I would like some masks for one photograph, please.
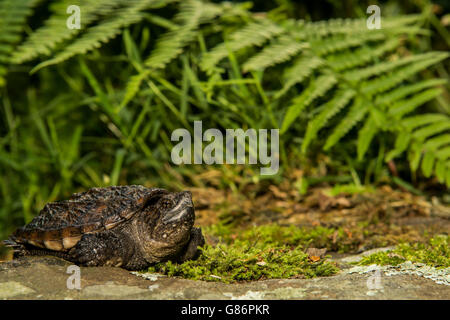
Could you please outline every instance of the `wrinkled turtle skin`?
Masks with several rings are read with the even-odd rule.
[[[91,189],[85,192],[73,194],[69,200],[48,203],[30,223],[18,229],[5,241],[6,245],[14,248],[14,256],[31,255],[55,255],[80,265],[91,266],[111,266],[122,267],[129,270],[141,270],[155,263],[169,260],[180,262],[195,258],[198,254],[198,247],[205,245],[201,229],[193,227],[195,216],[191,193],[186,191],[177,193],[157,188],[150,188],[134,185],[132,186],[119,186]]]

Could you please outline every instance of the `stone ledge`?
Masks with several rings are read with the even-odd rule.
[[[350,273],[342,272],[334,276],[311,279],[277,279],[231,284],[226,284],[215,282],[197,281],[153,275],[137,276],[123,269],[110,267],[80,268],[81,289],[67,289],[67,279],[72,275],[67,273],[67,268],[71,263],[53,257],[25,257],[16,260],[0,263],[0,299],[154,299],[158,300],[167,299],[319,299],[450,299],[450,287],[437,284],[430,280],[414,275],[396,275],[386,276],[382,275],[380,280],[381,288],[376,290],[369,290],[366,283],[371,273]]]

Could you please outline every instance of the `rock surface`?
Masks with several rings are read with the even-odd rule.
[[[344,270],[335,276],[311,279],[276,279],[233,284],[225,284],[217,282],[196,281],[162,276],[155,274],[142,274],[138,275],[119,268],[106,267],[84,268],[70,267],[70,263],[54,257],[25,257],[16,260],[0,263],[0,299],[450,299],[450,286],[438,284],[430,280],[416,275],[404,274],[386,276],[382,274],[377,283],[369,278],[374,276],[370,272],[362,273],[349,273]],[[79,269],[79,290],[75,277]]]

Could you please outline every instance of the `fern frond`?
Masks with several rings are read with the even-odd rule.
[[[449,55],[444,53],[434,52],[430,52],[428,53],[418,54],[403,58],[393,61],[382,62],[366,68],[355,70],[350,71],[346,72],[343,76],[349,81],[353,81],[354,82],[363,80],[373,76],[388,72],[393,70],[398,67],[403,66],[407,64],[416,63],[422,61],[434,59],[443,59]]]
[[[404,116],[404,115],[413,111],[418,107],[429,101],[442,94],[442,90],[439,88],[433,88],[424,91],[418,94],[417,94],[410,98],[401,100],[392,105],[388,110],[388,116],[398,119]]]
[[[197,0],[190,0],[181,2],[180,7],[180,11],[175,17],[175,22],[176,22],[182,25],[201,24],[211,22],[215,18],[225,13],[227,9],[229,9],[233,6],[230,4],[227,6],[222,5],[208,2],[209,1]],[[196,11],[200,11],[199,20],[195,17]]]
[[[309,47],[308,43],[304,42],[300,42],[290,37],[283,36],[279,39],[278,39],[273,43],[267,46],[260,52],[252,57],[244,63],[243,68],[244,72],[255,70],[262,70],[279,63],[287,61],[291,58],[297,54],[303,49]]]
[[[310,45],[312,50],[316,55],[321,56],[328,55],[332,53],[353,47],[357,46],[361,46],[365,42],[382,40],[386,38],[386,33],[378,31],[376,32],[370,32],[372,33],[365,32],[349,35],[336,35],[332,37],[310,41]]]
[[[439,182],[444,183],[450,188],[450,173],[450,161],[446,160],[450,158],[450,146],[445,147],[438,151],[424,151],[419,148],[415,148],[410,156],[411,170],[416,171],[420,165],[422,171],[425,177],[430,177],[434,172],[434,174]]]
[[[389,74],[363,83],[361,89],[362,93],[368,95],[372,95],[376,93],[386,92],[388,90],[395,87],[395,86],[404,81],[411,78],[414,75],[430,66],[442,61],[448,57],[448,54],[440,52],[436,52],[434,56],[428,59],[410,64],[406,66],[397,69]]]
[[[12,63],[22,63],[31,60],[40,55],[50,55],[57,45],[65,40],[69,40],[79,33],[89,24],[98,19],[100,15],[106,15],[111,13],[117,7],[127,2],[126,0],[82,0],[77,3],[82,10],[81,29],[67,29],[66,22],[69,16],[66,12],[67,8],[75,2],[71,0],[66,0],[57,2],[50,6],[51,13],[53,13],[49,19],[45,21],[44,25],[30,34],[26,41],[18,47],[12,58]]]
[[[448,179],[450,170],[450,134],[450,118],[442,114],[428,114],[422,116],[422,120],[418,115],[402,121],[402,125],[409,131],[403,131],[403,135],[407,136],[401,146],[396,143],[396,148],[391,152],[390,157],[396,156],[401,153],[406,148],[403,146],[411,141],[408,157],[412,171],[416,171],[420,167],[425,177],[429,177],[434,173],[440,183],[446,183],[450,188],[450,180]]]
[[[395,143],[394,149],[388,152],[385,158],[387,162],[395,158],[401,154],[405,151],[406,151],[411,140],[411,133],[408,131],[401,131],[397,136]]]
[[[306,22],[302,20],[299,21],[291,27],[293,32],[297,38],[301,39],[310,38],[323,38],[327,36],[338,34],[349,34],[367,32],[367,28],[366,19],[330,19],[325,21],[311,22]],[[397,33],[406,27],[411,29],[413,24],[421,21],[424,17],[421,15],[404,15],[406,16],[394,17],[387,17],[383,19],[383,29],[390,33]]]
[[[323,150],[329,150],[333,146],[355,126],[359,121],[363,120],[368,111],[368,104],[363,102],[362,99],[356,99],[350,109],[346,116],[341,120],[338,126],[336,126],[331,135],[328,137]]]
[[[32,9],[40,0],[4,0],[0,2],[0,80],[0,87],[6,84],[4,77],[7,72],[7,65],[11,62],[11,58],[15,45],[20,39],[20,37],[25,25],[26,19],[32,12]]]
[[[162,68],[169,62],[181,53],[184,46],[196,38],[196,31],[200,23],[208,22],[209,21],[221,13],[221,8],[217,5],[203,3],[202,1],[193,0],[189,0],[183,2],[180,6],[180,12],[176,15],[174,20],[179,23],[179,27],[169,31],[158,39],[155,48],[145,62],[145,65],[153,69]]]
[[[420,145],[417,141],[413,141],[410,146],[408,151],[408,160],[410,165],[410,169],[414,172],[418,170],[420,163],[422,153],[420,149]]]
[[[347,34],[355,32],[360,32],[366,28],[366,19],[329,19],[331,20],[326,20],[314,22],[306,22],[303,20],[298,21],[297,23],[293,25],[291,31],[296,37],[300,39],[313,38],[324,38],[324,37],[336,34]]]
[[[430,177],[433,171],[434,166],[436,158],[432,152],[426,152],[424,156],[423,156],[421,168],[423,173],[425,177]]]
[[[447,170],[446,174],[446,178],[445,182],[447,187],[450,188],[450,162],[446,162]]]
[[[288,108],[281,127],[281,133],[286,132],[291,125],[304,109],[306,107],[314,100],[319,97],[322,96],[336,84],[337,80],[333,75],[323,75],[314,80],[313,80],[309,86],[298,96],[294,98],[292,104]]]
[[[450,134],[442,134],[427,140],[423,145],[423,149],[426,151],[435,151],[440,148],[446,145],[450,145]]]
[[[441,160],[446,160],[450,158],[450,146],[448,146],[446,147],[441,149],[435,153],[436,157],[437,158]]]
[[[39,64],[32,69],[31,73],[35,72],[41,68],[60,63],[76,55],[85,53],[96,48],[100,47],[102,43],[106,42],[118,35],[121,31],[121,29],[130,25],[138,22],[144,18],[144,14],[142,10],[146,9],[159,2],[157,0],[127,0],[127,6],[116,10],[114,10],[114,14],[101,22],[101,23],[90,28],[80,37],[70,44],[66,46],[62,52],[57,53],[55,57]]]
[[[419,127],[429,124],[444,121],[448,119],[447,115],[435,113],[431,113],[429,114],[424,114],[413,116],[411,116],[407,118],[402,119],[402,120],[399,127],[404,128],[409,131],[412,131]]]
[[[421,22],[424,18],[424,16],[419,14],[412,14],[410,15],[388,17],[384,19],[382,28],[387,30],[389,32],[393,30],[396,30],[400,28],[411,27],[411,25],[416,24],[414,23]]]
[[[446,161],[438,160],[436,163],[435,173],[437,180],[438,178],[439,183],[445,183],[447,171],[447,169],[450,173],[450,170],[447,168],[450,168],[450,162],[448,163],[444,162]]]
[[[401,120],[398,127],[399,132],[396,139],[394,149],[389,152],[386,156],[386,162],[398,156],[406,151],[413,137],[412,132],[417,131],[418,128],[428,127],[432,127],[436,124],[449,122],[449,118],[443,114],[425,114],[421,115],[413,116]],[[440,146],[445,144],[446,139],[439,136],[426,140],[426,136],[422,137],[420,132],[413,138],[420,138],[414,142],[416,145],[421,141],[426,141],[421,148],[421,150],[435,151]],[[448,135],[444,134],[443,136],[445,137]],[[442,139],[445,141],[441,143]]]
[[[146,68],[136,75],[132,76],[126,86],[125,95],[121,103],[121,108],[127,105],[134,97],[138,91],[143,80],[150,74],[151,70],[162,68],[169,62],[181,53],[184,47],[195,38],[198,26],[202,23],[208,22],[223,12],[222,7],[214,4],[210,4],[195,0],[191,0],[182,3],[180,7],[180,11],[175,17],[174,21],[178,23],[177,27],[172,28],[171,30],[160,37],[157,42],[155,48],[145,62]]]
[[[398,47],[400,42],[398,38],[394,38],[381,43],[378,47],[373,47],[365,46],[349,52],[340,53],[335,55],[331,55],[326,57],[329,66],[333,68],[337,72],[345,70],[364,65],[382,56],[386,53],[391,51]]]
[[[435,123],[417,130],[412,134],[412,138],[419,141],[423,142],[424,141],[428,138],[432,136],[440,133],[450,129],[450,119],[447,119],[447,121],[443,121]]]
[[[359,130],[358,134],[357,147],[358,160],[362,160],[370,145],[374,137],[379,130],[379,129],[372,115],[371,115],[369,116],[368,116],[363,127]]]
[[[139,90],[140,87],[143,80],[145,80],[149,75],[151,71],[150,69],[146,69],[141,72],[140,73],[130,77],[130,79],[127,84],[126,86],[125,93],[119,108],[119,111],[127,105],[135,96]]]
[[[409,84],[405,86],[400,87],[389,92],[376,97],[375,104],[380,105],[390,105],[399,100],[424,89],[441,85],[447,83],[447,79],[430,79],[426,80],[413,84]]]
[[[205,54],[202,59],[201,64],[202,70],[210,74],[218,70],[217,64],[231,52],[235,52],[242,49],[255,46],[259,46],[268,40],[286,31],[285,29],[265,19],[263,20],[249,23],[243,28],[231,34],[229,39],[213,48],[213,49]]]
[[[301,149],[304,154],[313,139],[317,136],[317,132],[326,125],[329,119],[339,112],[350,100],[354,97],[355,93],[353,90],[348,89],[346,90],[340,90],[334,97],[334,98],[321,107],[322,111],[310,121],[309,121]]]
[[[274,95],[276,100],[283,95],[293,86],[298,83],[300,83],[305,79],[311,75],[313,71],[320,67],[324,65],[325,62],[320,58],[313,55],[308,54],[299,56],[290,68],[287,68],[283,76],[284,82],[282,89]]]

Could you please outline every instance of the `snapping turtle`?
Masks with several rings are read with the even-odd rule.
[[[14,248],[14,256],[29,255],[54,255],[81,265],[92,266],[119,266],[129,270],[143,269],[154,263],[169,260],[180,262],[196,258],[199,246],[205,245],[201,229],[193,227],[195,215],[190,191],[175,193],[162,189],[133,185],[131,186],[117,186],[91,189],[85,192],[73,194],[69,200],[48,203],[30,223],[18,229],[5,241],[6,245]]]

